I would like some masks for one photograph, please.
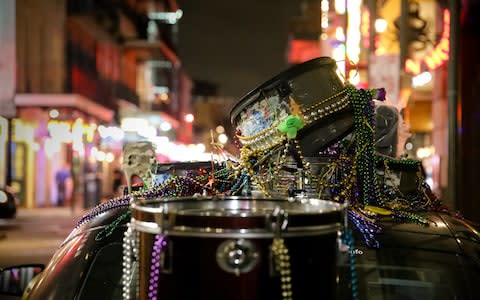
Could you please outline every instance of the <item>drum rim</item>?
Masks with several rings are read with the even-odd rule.
[[[271,198],[263,197],[265,198],[255,197],[256,198],[241,196],[201,196],[197,197],[193,196],[185,197],[159,197],[155,199],[147,199],[145,202],[144,197],[134,199],[130,207],[131,210],[135,210],[144,213],[158,213],[163,211],[164,207],[161,206],[157,207],[145,207],[144,204],[157,203],[170,204],[184,202],[200,202],[207,203],[217,201],[221,202],[224,201],[260,201],[284,203],[291,203],[306,204],[306,202],[316,201],[325,203],[329,205],[329,207],[321,211],[313,211],[298,213],[286,211],[288,214],[297,215],[310,215],[322,213],[344,212],[347,207],[347,203],[340,203],[330,200],[326,200],[308,197],[309,198],[302,198],[280,197]],[[175,214],[188,215],[177,211],[174,211]]]
[[[277,83],[282,80],[288,80],[295,76],[309,71],[317,67],[331,64],[335,64],[335,60],[328,56],[322,56],[307,61],[303,63],[293,66],[281,72],[275,76],[261,84],[256,87],[249,92],[238,100],[236,104],[232,108],[229,114],[230,116],[231,124],[234,124],[236,119],[240,113],[247,106],[256,100],[251,99],[247,102],[246,99],[250,98],[261,90],[271,88]]]
[[[177,170],[186,171],[190,170],[197,168],[208,167],[206,168],[211,167],[213,161],[209,161],[205,160],[203,161],[189,161],[175,162],[163,163],[159,163],[156,170],[158,171],[159,168],[165,168],[167,169],[161,171],[163,171],[163,173],[167,173],[173,169]],[[215,165],[218,165],[218,162],[214,162]]]
[[[158,224],[154,222],[143,221],[132,218],[131,221],[131,225],[133,230],[145,233],[154,234],[162,234],[168,236],[202,237],[215,238],[271,238],[275,237],[275,233],[265,228],[244,228],[232,229],[208,227],[172,226],[172,228],[164,229]],[[282,237],[316,236],[334,233],[342,229],[344,225],[340,222],[334,222],[334,223],[319,225],[290,227],[288,230],[281,233]]]

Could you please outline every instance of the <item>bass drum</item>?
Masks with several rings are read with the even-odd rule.
[[[139,199],[132,204],[131,228],[137,240],[138,266],[138,299],[160,299],[173,300],[210,299],[253,300],[310,299],[317,297],[324,299],[335,299],[336,281],[337,233],[342,227],[345,207],[333,202],[315,199],[304,199],[293,202],[282,199],[227,198],[191,198],[150,200]]]

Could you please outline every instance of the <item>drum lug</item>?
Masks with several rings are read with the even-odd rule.
[[[277,206],[276,206],[273,211],[271,215],[269,216],[270,220],[271,229],[273,233],[275,238],[281,238],[281,236],[282,232],[286,231],[288,224],[288,213],[284,211],[284,210]]]
[[[259,258],[259,254],[254,243],[250,241],[243,239],[239,239],[237,240],[227,240],[223,242],[219,245],[217,249],[216,256],[217,263],[221,269],[229,273],[232,273],[238,276],[243,273],[246,273],[250,271],[255,267],[257,263]]]

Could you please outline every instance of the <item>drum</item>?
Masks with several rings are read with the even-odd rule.
[[[168,179],[174,176],[183,176],[196,177],[200,176],[207,175],[212,171],[212,168],[218,168],[222,167],[216,163],[204,161],[197,161],[193,162],[182,162],[160,163],[152,165],[151,168],[152,175],[156,186],[163,183]]]
[[[227,161],[223,162],[203,161],[193,161],[191,162],[181,162],[161,163],[153,164],[150,169],[152,174],[154,185],[154,189],[159,190],[156,196],[167,197],[181,197],[197,195],[211,196],[224,193],[228,191],[232,184],[231,176],[233,172],[227,165]]]
[[[139,199],[132,206],[131,228],[137,240],[135,253],[138,253],[138,299],[166,299],[170,300],[203,299],[259,300],[270,299],[311,299],[317,297],[324,299],[334,299],[336,282],[337,232],[343,227],[344,206],[333,202],[314,199],[304,199],[292,202],[285,199],[260,199],[233,197],[217,198],[209,197],[153,200]]]
[[[332,161],[332,157],[324,154],[316,157],[305,157],[304,160],[309,163],[311,176],[307,176],[303,170],[299,168],[295,160],[292,158],[287,159],[286,163],[278,173],[278,182],[277,186],[272,185],[268,186],[271,195],[275,197],[281,197],[287,195],[290,197],[303,197],[312,198],[331,199],[333,198],[327,189],[322,189],[319,184],[319,182],[328,171]],[[330,176],[334,176],[338,174],[330,174]]]
[[[236,135],[240,149],[240,164],[243,173],[249,175],[251,185],[245,185],[267,197],[306,195],[303,188],[305,184],[310,185],[309,191],[316,189],[313,184],[315,173],[309,161],[321,156],[321,153],[354,131],[354,117],[350,96],[352,87],[344,83],[338,74],[335,60],[328,57],[320,57],[289,68],[261,85],[240,99],[230,112],[231,122],[236,131]],[[248,190],[241,193],[248,195]]]
[[[344,83],[337,73],[336,61],[331,58],[327,57],[319,57],[289,68],[254,89],[239,100],[231,110],[230,115],[232,125],[237,131],[242,145],[260,148],[276,143],[276,124],[289,115],[302,115],[305,120],[305,126],[298,134],[298,139],[304,155],[310,157],[315,156],[324,148],[353,130],[353,116]]]

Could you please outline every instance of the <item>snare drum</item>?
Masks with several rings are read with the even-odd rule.
[[[338,74],[335,60],[329,57],[319,57],[297,65],[293,66],[260,85],[241,98],[231,110],[230,115],[232,125],[244,139],[239,141],[245,146],[260,148],[276,143],[276,124],[289,115],[302,115],[305,120],[305,127],[298,134],[298,140],[304,155],[310,157],[317,156],[322,149],[343,137],[353,130],[353,115],[344,82]],[[253,140],[249,138],[256,136]]]
[[[211,170],[214,163],[205,161],[193,161],[191,162],[181,162],[163,163],[155,164],[151,166],[151,171],[153,175],[155,185],[159,185],[163,183],[170,178],[176,176],[183,176],[196,177],[204,175],[208,175]]]
[[[350,97],[352,86],[346,85],[338,74],[335,60],[328,57],[320,57],[291,67],[262,84],[240,99],[230,112],[231,122],[236,131],[240,149],[240,161],[242,173],[250,175],[252,184],[247,186],[258,190],[265,196],[305,195],[303,191],[304,179],[315,175],[307,158],[316,158],[328,147],[339,141],[354,130],[353,108]],[[312,185],[312,179],[307,184]]]
[[[344,206],[333,202],[314,199],[304,199],[292,202],[285,199],[221,198],[209,198],[139,200],[132,204],[131,228],[137,237],[138,269],[138,299],[190,300],[195,299],[263,300],[268,299],[310,299],[314,298],[335,299],[337,240],[337,233],[342,227]]]
[[[221,163],[209,161],[194,161],[190,162],[176,162],[155,164],[151,166],[151,171],[155,189],[162,191],[155,194],[161,197],[178,197],[193,196],[194,194],[205,195],[203,196],[222,194],[228,191],[232,183],[231,175],[233,174],[233,170],[228,167],[226,162]]]

